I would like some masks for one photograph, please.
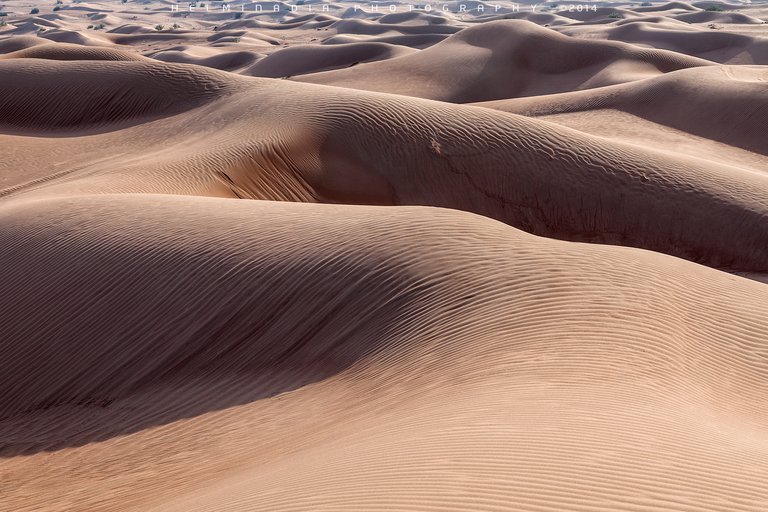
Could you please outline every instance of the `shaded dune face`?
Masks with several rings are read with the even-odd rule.
[[[246,51],[225,51],[202,58],[184,49],[177,50],[173,49],[168,49],[152,55],[153,59],[165,62],[194,64],[216,69],[228,71],[235,71],[249,66],[258,60],[258,56],[252,52]]]
[[[15,104],[37,106],[22,121],[45,123],[55,129],[76,122],[86,126],[106,122],[110,112],[116,120],[195,107],[193,101],[208,101],[186,114],[171,116],[147,125],[156,136],[149,141],[138,130],[108,131],[89,140],[91,144],[114,146],[116,157],[73,170],[62,182],[21,184],[6,191],[6,195],[38,190],[51,194],[114,192],[177,193],[291,201],[444,206],[486,215],[535,234],[559,238],[635,246],[665,252],[715,266],[760,272],[768,268],[765,221],[767,176],[737,169],[725,177],[716,163],[655,152],[613,142],[548,123],[490,110],[302,84],[240,78],[224,81],[225,75],[195,67],[148,63],[88,63],[90,71],[106,78],[88,81],[96,96],[107,99],[89,119],[96,103],[82,99],[74,107],[44,110],[50,77],[34,60],[0,63],[18,76],[5,90],[23,98]],[[144,79],[200,76],[200,80],[169,82],[180,91],[174,95],[152,96],[154,89],[140,87]],[[116,68],[122,69],[120,76],[135,77],[137,86],[125,92],[140,106],[134,113],[115,92]],[[23,111],[10,109],[0,114],[0,120],[12,125]],[[55,63],[78,77],[83,64]],[[14,88],[26,79],[23,95]],[[174,102],[156,108],[154,101]]]
[[[589,11],[450,13],[361,13],[345,4],[329,4],[332,14],[165,13],[154,4],[61,4],[59,11],[19,16],[19,0],[6,0],[13,10],[0,32],[0,495],[2,512],[295,511],[762,512],[768,508],[768,171],[766,68],[762,37],[765,7],[724,5],[725,14],[680,2],[635,9],[625,5]]]
[[[23,203],[2,212],[14,221],[3,229],[2,260],[15,266],[2,283],[8,293],[0,304],[5,329],[1,338],[4,348],[1,415],[12,426],[14,414],[53,415],[71,405],[99,411],[122,399],[154,389],[184,389],[188,384],[210,385],[211,395],[180,396],[171,418],[161,411],[142,411],[124,421],[126,429],[133,430],[187,415],[278,394],[333,375],[410,333],[429,328],[451,302],[447,283],[432,277],[428,261],[408,261],[412,251],[388,244],[385,225],[364,209],[341,221],[329,235],[309,244],[326,222],[319,219],[301,228],[303,214],[293,206],[273,210],[270,205],[242,201],[229,210],[231,201],[153,196],[104,196],[100,198]],[[65,444],[94,441],[94,437],[122,433],[122,429],[97,423],[88,431],[61,436],[60,426],[44,432],[43,441],[25,441],[25,430],[14,432],[18,440],[4,446],[6,451],[61,447],[45,438],[61,439]],[[240,382],[241,392],[227,397],[218,380]],[[416,225],[410,237],[428,233],[428,226]],[[62,224],[54,220],[59,211],[68,212]],[[31,252],[37,255],[34,262],[23,257]]]
[[[343,67],[351,67],[363,62],[371,62],[408,54],[415,50],[409,51],[401,47],[378,42],[309,46],[289,48],[264,58],[243,73],[248,75],[263,77],[288,77],[298,74],[303,74]]]
[[[0,125],[7,130],[79,130],[98,126],[165,116],[198,106],[211,99],[222,96],[233,85],[228,76],[204,69],[178,66],[174,68],[159,67],[152,62],[100,62],[101,74],[93,76],[93,64],[81,62],[55,62],[37,59],[12,59],[1,63],[4,80],[0,85]],[[29,51],[42,51],[42,47],[32,47]]]
[[[499,20],[485,23],[465,29],[442,42],[415,54],[369,64],[361,69],[336,70],[299,77],[299,81],[392,93],[459,103],[486,101],[503,98],[553,93],[625,82],[636,78],[635,71],[627,73],[626,66],[654,74],[690,67],[710,65],[708,61],[664,50],[642,49],[625,43],[573,39],[523,20]]]
[[[533,117],[614,109],[623,111],[654,122],[764,155],[768,155],[768,139],[762,135],[761,127],[768,118],[768,71],[759,66],[721,66],[686,69],[639,81],[604,88],[594,91],[580,91],[530,98],[514,98],[476,104],[480,106]]]
[[[6,59],[29,58],[53,60],[70,60],[74,61],[81,60],[126,61],[143,61],[147,59],[143,56],[128,52],[115,49],[85,46],[63,43],[57,44],[45,44],[37,45],[27,48],[18,50],[4,55],[0,55],[0,59]]]
[[[682,22],[674,23],[668,18],[641,18],[624,20],[604,29],[604,36],[608,39],[668,50],[709,60],[715,62],[727,64],[765,65],[768,61],[768,41],[763,37],[730,32],[702,31]]]
[[[281,392],[298,384],[329,377],[394,352],[425,349],[427,343],[456,343],[477,329],[506,333],[492,339],[520,339],[507,331],[526,328],[526,308],[543,305],[572,316],[575,302],[605,304],[594,308],[599,315],[622,311],[637,316],[632,322],[677,340],[686,351],[736,351],[729,358],[747,381],[760,374],[741,353],[747,347],[730,337],[718,320],[736,315],[747,325],[746,340],[766,328],[759,312],[764,286],[708,270],[713,282],[696,283],[698,266],[634,249],[605,248],[540,239],[472,214],[415,207],[393,210],[364,207],[287,204],[153,195],[107,195],[67,199],[25,200],[4,206],[3,259],[12,271],[4,274],[3,288],[16,292],[3,296],[3,318],[16,320],[2,333],[6,354],[3,370],[3,418],[69,406],[105,406],[147,389],[183,386],[188,381],[255,375],[255,383],[244,377],[242,385]],[[709,389],[719,382],[697,365],[696,360],[669,360],[691,367],[686,377]],[[652,291],[658,298],[641,308],[631,298],[611,300],[600,294],[620,294],[622,289]],[[750,300],[729,307],[730,285]],[[710,346],[688,331],[723,340],[723,347]],[[678,304],[674,312],[661,313],[661,304]],[[673,317],[689,317],[677,326],[667,322]],[[552,318],[536,320],[555,327],[557,312]],[[496,319],[482,328],[481,322],[490,315]],[[729,395],[719,389],[715,402]],[[604,290],[608,281],[618,289]],[[656,265],[658,276],[648,273]]]
[[[449,210],[315,205],[149,195],[102,196],[13,201],[3,206],[0,253],[10,272],[3,273],[2,320],[15,319],[0,336],[4,349],[1,406],[4,456],[78,446],[97,440],[105,443],[99,461],[82,452],[78,476],[101,470],[103,487],[129,504],[141,497],[109,476],[130,458],[184,449],[183,460],[223,471],[205,488],[180,481],[170,458],[165,483],[177,491],[164,498],[168,509],[280,509],[276,492],[290,479],[295,497],[308,506],[365,507],[368,499],[390,508],[405,507],[427,489],[458,485],[451,472],[494,475],[533,473],[523,485],[537,496],[527,509],[552,501],[552,481],[572,488],[561,503],[594,503],[604,495],[641,504],[630,483],[645,480],[650,472],[680,482],[693,505],[705,507],[750,485],[758,501],[765,470],[757,461],[766,454],[763,405],[766,321],[761,306],[768,298],[765,286],[662,255],[632,249],[568,243],[537,238],[482,217]],[[75,503],[100,510],[99,495],[62,490],[47,503]],[[209,426],[223,457],[200,457],[210,446],[195,439],[196,424]],[[484,484],[466,481],[460,487],[486,511]],[[465,498],[450,493],[434,500],[447,509],[461,509]],[[675,510],[676,486],[659,486],[659,500]],[[418,468],[436,468],[417,487],[405,485]],[[146,438],[147,445],[126,455],[128,433]],[[617,489],[603,478],[611,467],[627,485]],[[619,453],[593,459],[601,439]],[[503,501],[514,498],[519,487],[499,486]],[[62,469],[54,454],[46,478],[55,478]],[[548,463],[542,474],[535,472],[544,445]],[[5,462],[23,471],[26,456]],[[141,487],[162,497],[156,480]],[[365,496],[353,490],[367,480]],[[311,476],[296,478],[298,466]],[[312,482],[325,482],[322,495]],[[637,433],[625,435],[628,422]]]
[[[0,53],[5,54],[33,47],[39,45],[44,45],[49,42],[33,36],[16,36],[14,37],[0,40]]]

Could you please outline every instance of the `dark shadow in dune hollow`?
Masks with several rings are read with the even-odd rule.
[[[436,282],[421,279],[393,261],[384,261],[373,256],[351,262],[332,257],[322,261],[277,261],[236,265],[236,276],[218,263],[204,275],[194,271],[200,282],[190,285],[190,274],[167,277],[168,268],[179,264],[178,257],[161,256],[159,261],[136,262],[142,258],[125,259],[129,275],[140,273],[146,286],[135,286],[130,280],[100,287],[109,277],[96,269],[90,277],[80,276],[79,290],[52,301],[51,290],[64,284],[52,261],[61,261],[62,251],[46,247],[32,265],[21,265],[10,275],[0,276],[0,287],[17,284],[19,280],[33,283],[20,294],[0,296],[1,345],[6,356],[0,365],[0,457],[11,457],[86,445],[289,392],[340,373],[392,344],[415,325],[430,324],[413,312],[414,306],[435,293]],[[101,268],[108,269],[118,259],[121,250],[102,255]],[[50,325],[59,325],[53,336],[45,336]],[[34,314],[19,317],[34,302]],[[97,304],[87,302],[94,295],[101,297]],[[85,260],[69,254],[72,261]],[[175,278],[184,284],[171,285]]]

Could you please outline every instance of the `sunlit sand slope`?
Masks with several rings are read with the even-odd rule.
[[[0,402],[3,453],[30,455],[4,460],[6,504],[13,510],[74,509],[169,510],[499,510],[628,509],[649,510],[762,510],[768,497],[768,431],[766,427],[766,286],[670,257],[634,249],[569,243],[537,238],[491,220],[448,210],[288,204],[150,195],[107,196],[25,201],[4,205],[0,250],[7,271],[2,274],[2,344]]]
[[[32,194],[61,195],[114,192],[168,193],[295,201],[395,205],[417,204],[449,207],[483,214],[539,235],[642,247],[681,256],[714,266],[756,271],[768,270],[767,174],[723,163],[600,138],[550,123],[497,111],[381,94],[272,80],[244,78],[195,66],[142,62],[70,62],[15,59],[0,62],[0,69],[13,79],[0,85],[0,124],[25,135],[6,139],[13,148],[5,164],[9,178],[18,169],[39,169],[47,174],[36,179],[27,172],[7,181],[4,197]],[[85,95],[68,94],[57,101],[55,78],[64,76]],[[101,133],[71,138],[73,123]]]
[[[154,0],[29,5],[21,0],[4,0],[0,15],[0,512],[204,512],[407,511],[440,512],[765,512],[768,508],[768,69],[766,4],[682,3],[576,8],[570,4],[514,7],[455,1],[431,12],[367,12],[350,2],[287,4],[249,4],[254,12],[226,12],[198,1],[194,14]]]

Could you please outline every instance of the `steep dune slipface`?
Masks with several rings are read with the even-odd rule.
[[[202,68],[177,66],[173,68],[159,66],[151,62],[99,62],[98,67],[102,72],[94,76],[94,62],[58,62],[24,58],[7,60],[0,65],[5,79],[0,85],[0,125],[11,130],[61,130],[84,129],[102,125],[160,116],[187,110],[226,93],[233,85],[228,76]]]
[[[164,62],[193,64],[221,70],[236,72],[250,66],[260,58],[259,54],[249,51],[229,51],[225,49],[220,50],[216,49],[208,49],[202,52],[193,47],[180,46],[182,47],[173,48],[152,54],[150,58]]]
[[[323,45],[328,45],[358,43],[380,43],[396,45],[416,49],[424,49],[446,39],[450,35],[442,34],[419,34],[368,36],[342,34],[333,36],[323,40]]]
[[[0,32],[0,509],[27,512],[311,511],[764,512],[768,507],[768,165],[765,65],[763,34],[764,7],[727,5],[728,13],[706,13],[707,3],[581,10],[540,6],[535,12],[468,1],[472,13],[368,12],[345,3],[303,2],[295,13],[287,3],[257,3],[265,12],[168,12],[168,4],[69,4],[33,15],[21,0],[6,0],[12,10]]]
[[[126,195],[9,201],[1,208],[0,251],[9,271],[1,276],[3,324],[2,393],[0,408],[5,454],[22,450],[35,455],[4,460],[11,477],[5,502],[18,511],[43,505],[102,511],[105,492],[125,510],[190,510],[399,509],[417,502],[447,510],[494,510],[514,502],[516,509],[658,506],[666,510],[717,509],[724,500],[738,500],[737,510],[758,511],[766,497],[768,441],[762,397],[766,391],[766,286],[665,256],[634,249],[566,243],[537,238],[484,218],[448,210],[287,204],[186,197]],[[48,469],[31,480],[43,491],[27,496],[18,481],[44,458]],[[144,471],[159,458],[165,461],[162,480]],[[47,454],[36,452],[65,445],[76,448]],[[76,469],[64,471],[73,457],[81,461]],[[99,438],[100,444],[76,447]]]
[[[4,360],[0,417],[74,405],[97,406],[149,390],[186,385],[201,378],[216,386],[216,379],[250,375],[243,384],[273,394],[333,375],[365,356],[391,344],[404,323],[413,322],[415,329],[427,328],[435,311],[419,311],[418,299],[441,294],[442,283],[421,282],[423,272],[409,262],[407,253],[374,232],[388,227],[376,221],[376,210],[353,209],[353,215],[335,227],[336,234],[310,244],[307,237],[325,221],[299,228],[303,211],[332,214],[346,210],[332,207],[323,209],[257,202],[176,197],[119,195],[11,203],[3,209],[2,260],[14,266],[2,288],[12,290],[2,301]],[[203,397],[191,398],[174,415],[215,406],[220,397],[201,408]],[[92,435],[74,431],[75,441],[90,441]],[[359,247],[343,245],[367,232]],[[40,258],[33,264],[22,255],[33,250]],[[53,217],[66,210],[64,224],[57,223]],[[429,235],[429,225],[416,227],[417,232]],[[47,274],[31,283],[27,278],[40,272]],[[23,314],[34,303],[35,315]],[[327,339],[329,344],[312,342],[318,337]],[[407,212],[392,211],[395,220]],[[63,292],[72,300],[57,300]],[[65,445],[70,442],[51,430]],[[32,442],[28,449],[41,449]]]
[[[66,179],[41,184],[19,184],[5,194],[38,192],[57,195],[123,191],[207,195],[294,201],[444,206],[483,214],[539,235],[649,248],[719,267],[756,271],[768,269],[765,216],[768,175],[695,158],[677,156],[603,139],[548,123],[486,109],[282,81],[241,78],[218,82],[221,75],[194,67],[138,63],[93,63],[88,64],[96,74],[88,83],[101,89],[103,97],[115,98],[110,80],[123,82],[129,68],[137,79],[197,72],[204,79],[178,98],[229,91],[227,95],[193,110],[127,130],[108,132],[75,142],[87,147],[112,147],[116,157],[104,160],[86,158],[59,167]],[[10,61],[27,80],[24,92],[31,102],[49,86],[45,75],[35,75],[36,61]],[[39,139],[39,152],[59,141]],[[80,72],[80,64],[55,63]],[[69,109],[61,113],[70,117],[75,110]]]
[[[413,53],[416,50],[378,42],[354,42],[356,43],[310,46],[299,46],[282,50],[262,59],[243,73],[252,76],[278,78],[304,74],[333,69],[352,67],[364,62],[371,62],[399,57]]]

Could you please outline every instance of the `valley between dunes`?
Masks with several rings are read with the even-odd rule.
[[[0,511],[602,511],[768,511],[768,19],[768,5],[723,3],[573,4],[444,3],[429,12],[396,1],[383,13],[345,2],[288,4],[248,3],[248,10],[171,10],[171,2],[69,2],[42,5],[10,0],[0,10],[0,265]]]

